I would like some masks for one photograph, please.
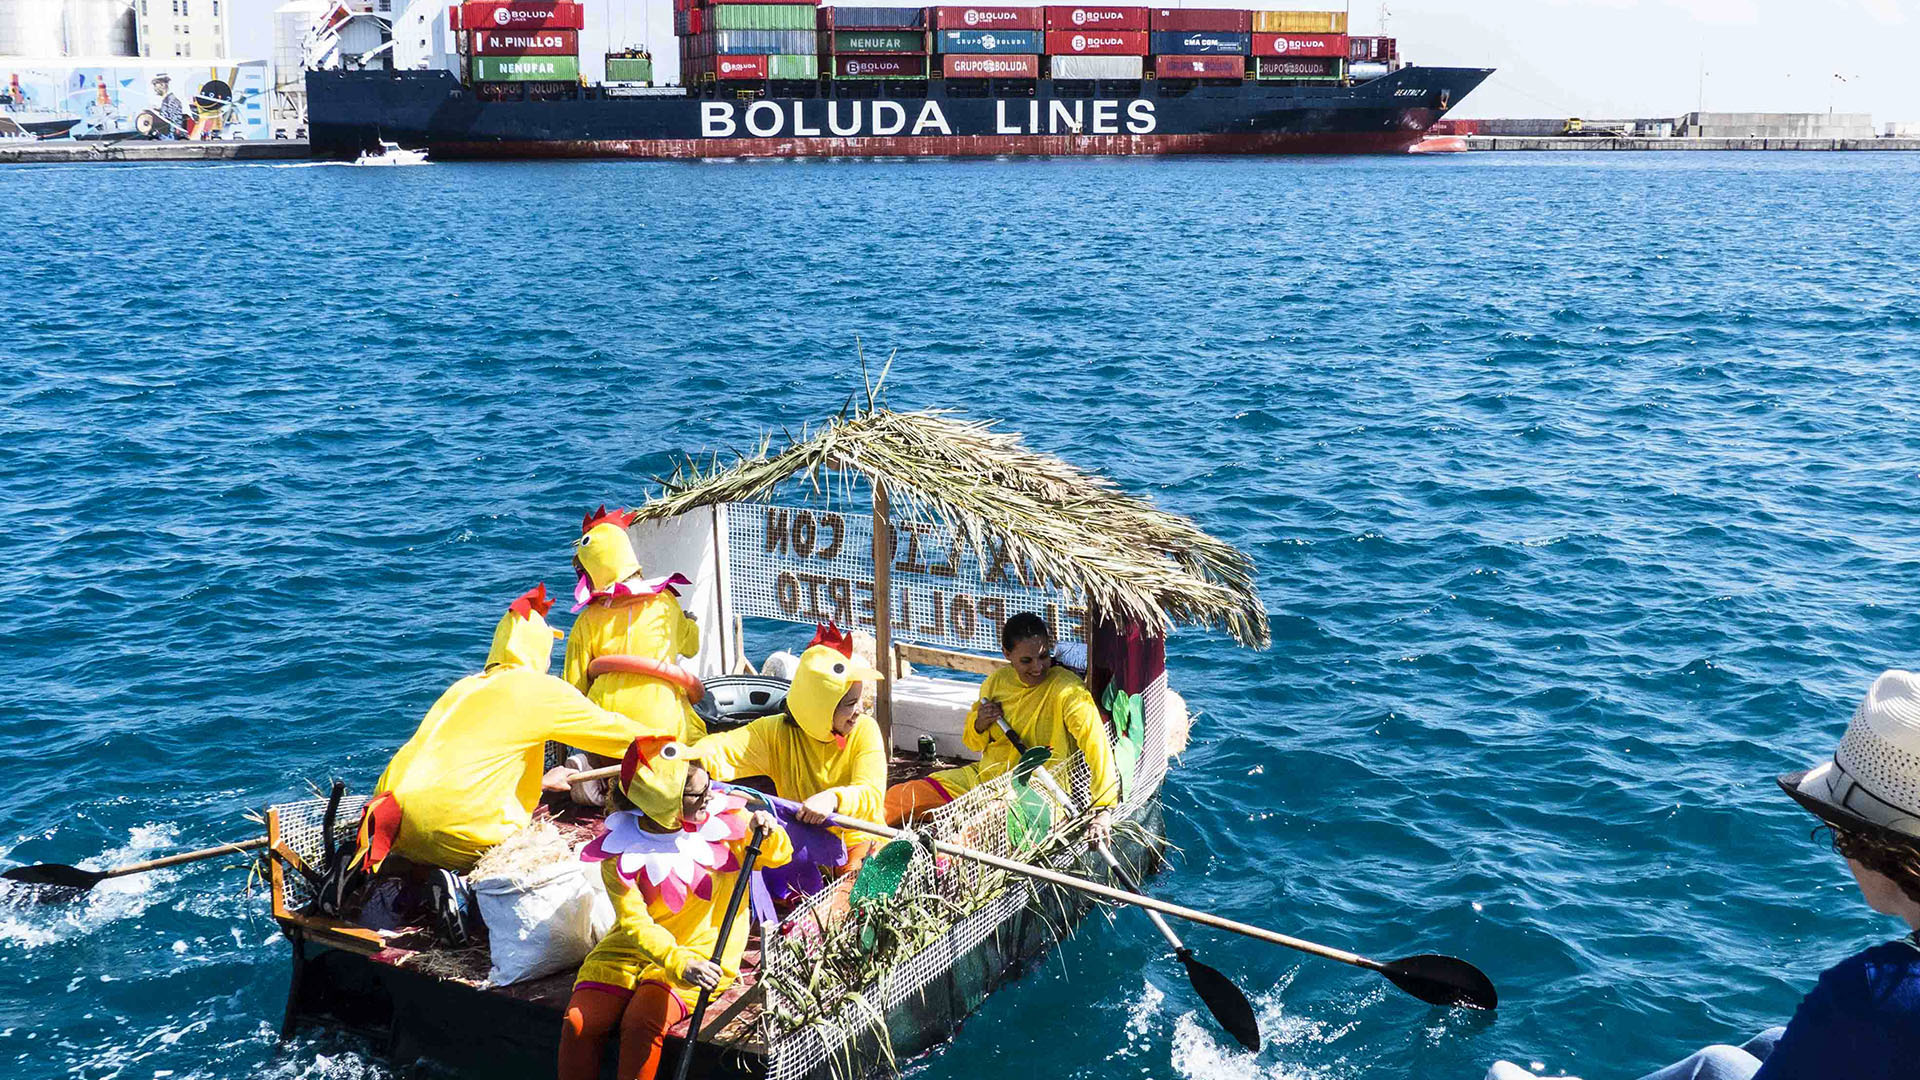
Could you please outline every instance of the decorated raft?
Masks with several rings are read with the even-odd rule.
[[[803,626],[830,622],[868,634],[891,677],[877,686],[874,713],[891,748],[893,783],[968,756],[960,732],[982,676],[1000,665],[998,630],[1016,612],[1041,613],[1064,643],[1085,646],[1087,682],[1107,721],[1123,786],[1113,852],[1142,874],[1154,869],[1164,838],[1159,797],[1172,757],[1183,746],[1189,717],[1164,668],[1164,637],[1177,624],[1215,626],[1250,648],[1269,643],[1248,557],[1186,521],[987,425],[936,412],[898,413],[870,406],[733,461],[690,462],[637,512],[630,534],[649,572],[679,571],[694,581],[681,600],[703,628],[700,654],[686,664],[715,688],[720,724],[779,708],[780,681],[750,674],[748,633],[762,650],[794,646]],[[895,868],[899,885],[877,902],[851,904],[824,891],[779,920],[756,927],[742,975],[693,1036],[681,1023],[667,1053],[696,1038],[695,1069],[706,1076],[845,1077],[882,1071],[949,1038],[967,1015],[1075,924],[1089,906],[1085,897],[974,863],[937,857],[923,844]],[[361,800],[309,800],[270,807],[266,820],[273,915],[292,945],[293,967],[283,1030],[313,1025],[362,1033],[394,1060],[431,1059],[473,1075],[550,1076],[572,973],[489,988],[484,950],[434,951],[428,931],[381,933],[317,913],[307,871],[351,843]],[[1102,882],[1109,867],[1081,838],[1085,818],[1004,774],[938,810],[922,834]],[[1087,771],[1075,755],[1071,803],[1087,804]]]

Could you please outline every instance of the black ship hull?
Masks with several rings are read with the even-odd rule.
[[[316,156],[352,158],[386,140],[429,151],[434,158],[712,158],[716,157],[1390,153],[1404,151],[1492,72],[1485,69],[1410,67],[1359,85],[1209,84],[1146,79],[1107,83],[1038,80],[998,97],[935,80],[916,85],[827,83],[831,96],[769,96],[752,99],[655,93],[628,97],[609,87],[510,88],[508,100],[486,100],[447,71],[314,71],[307,74],[310,144]]]

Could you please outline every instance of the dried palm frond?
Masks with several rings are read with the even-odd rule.
[[[903,413],[872,407],[833,418],[776,449],[768,435],[754,451],[726,462],[716,455],[704,463],[688,460],[661,482],[664,491],[638,511],[639,520],[661,520],[713,504],[767,500],[785,481],[800,480],[820,494],[832,493],[835,480],[850,498],[857,479],[882,488],[897,516],[945,525],[977,553],[1003,546],[1008,556],[1050,586],[1078,594],[1099,610],[1164,633],[1174,623],[1219,626],[1242,644],[1262,649],[1271,642],[1266,613],[1254,585],[1250,557],[1183,518],[1123,491],[1110,479],[1026,447],[1018,436],[938,409]]]

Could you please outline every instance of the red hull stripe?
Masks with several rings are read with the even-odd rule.
[[[1335,134],[1267,133],[1107,135],[911,136],[854,138],[617,139],[603,140],[509,141],[431,140],[431,155],[443,158],[643,158],[676,159],[745,157],[1032,156],[1366,154],[1403,152],[1422,137],[1420,130]]]

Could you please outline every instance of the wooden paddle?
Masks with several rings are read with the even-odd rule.
[[[1381,974],[1400,989],[1430,1004],[1491,1010],[1497,1007],[1497,990],[1486,975],[1464,960],[1439,954],[1422,954],[1384,962],[1183,906],[965,847],[943,840],[924,838],[937,851],[1116,902],[1137,906]],[[904,837],[905,830],[829,813],[827,824],[892,840]],[[618,766],[574,774],[571,784],[618,775]],[[798,804],[754,792],[778,805],[797,809]],[[719,783],[721,789],[745,791],[752,790]]]
[[[1160,913],[1149,908],[1143,910],[1183,964],[1193,987],[1218,1023],[1248,1051],[1257,1052],[1261,1045],[1261,1036],[1254,1009],[1244,994],[1228,977],[1197,959]],[[1037,780],[1044,791],[1070,813],[1078,814],[1081,809],[1046,768],[1038,767],[1027,771],[1028,779]],[[1127,890],[1137,893],[1142,890],[1103,839],[1094,845],[1114,875]],[[1023,758],[1033,752],[1010,726],[1003,713],[997,721],[1000,732]]]
[[[127,864],[100,871],[87,870],[64,864],[39,864],[12,868],[0,874],[0,878],[35,885],[53,886],[79,893],[89,890],[104,880],[212,858],[220,855],[247,851],[265,847],[268,841],[264,837]]]

